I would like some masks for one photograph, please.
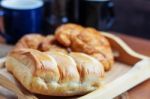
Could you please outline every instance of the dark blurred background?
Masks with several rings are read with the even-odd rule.
[[[112,28],[113,31],[119,32],[127,34],[136,36],[145,38],[150,39],[150,0],[113,0],[114,6],[115,21],[114,22]]]
[[[53,26],[57,27],[60,24],[70,22],[75,22],[81,24],[85,26],[92,26],[100,30],[107,31],[119,32],[120,33],[131,35],[144,38],[150,39],[150,1],[148,0],[110,0],[106,1],[100,0],[45,0],[43,1],[47,2],[47,8],[49,7],[50,16],[49,19],[51,18],[52,21],[49,20],[53,25],[47,25],[48,27],[52,26],[51,29]],[[57,22],[53,20],[57,20],[57,19],[54,14],[51,14],[53,13],[57,14],[58,19],[62,19]],[[55,9],[52,9],[52,6],[56,6]],[[61,2],[59,5],[58,2]],[[48,10],[45,12],[48,13]],[[60,12],[64,12],[65,13],[60,13]],[[53,24],[57,24],[56,26]]]
[[[110,0],[109,3],[105,3],[105,8],[101,8],[102,10],[100,14],[102,14],[100,15],[94,15],[87,20],[93,19],[97,17],[98,16],[100,17],[102,15],[102,17],[103,15],[106,19],[108,16],[112,18],[109,19],[110,21],[108,25],[108,27],[103,29],[104,24],[101,24],[103,25],[98,28],[101,30],[112,31],[122,33],[139,37],[150,39],[150,0]],[[90,14],[94,13],[95,10],[93,9]],[[89,9],[93,8],[89,6],[89,4],[86,5],[91,8],[89,8]],[[104,14],[108,11],[109,9],[108,14]],[[86,17],[91,15],[87,14]],[[103,19],[99,21],[102,22],[103,22]],[[99,7],[98,2],[95,5],[97,4]],[[89,12],[90,11],[86,12],[89,13]],[[85,5],[85,2],[84,3]],[[107,4],[107,7],[106,5]],[[102,12],[103,11],[105,12]]]
[[[44,5],[44,16],[45,16],[43,20],[43,34],[47,34],[52,33],[56,28],[58,26],[65,23],[71,22],[80,24],[86,26],[91,26],[104,31],[109,31],[119,33],[126,34],[143,38],[150,39],[150,0],[43,0],[45,4]]]

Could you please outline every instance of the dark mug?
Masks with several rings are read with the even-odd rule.
[[[42,17],[42,13],[43,1],[39,0],[4,0],[0,2],[2,3],[1,4],[2,10],[4,13],[3,17],[4,21],[4,31],[3,36],[5,36],[7,40],[8,43],[14,43],[20,38],[24,35],[28,33],[40,33],[41,31]]]
[[[113,8],[114,6],[112,1],[110,0],[84,0],[82,1],[81,12],[82,10],[81,15],[81,23],[86,26],[89,26],[94,27],[101,30],[106,31],[111,29],[114,21],[114,17]]]
[[[69,22],[74,23],[78,23],[79,21],[79,10],[80,0],[43,0],[45,5],[44,6],[44,22],[43,27],[44,33],[48,34],[50,33],[54,33],[54,31],[59,25],[64,24]]]

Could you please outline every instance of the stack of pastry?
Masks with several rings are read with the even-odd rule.
[[[83,94],[94,90],[101,86],[101,81],[104,76],[104,72],[110,70],[113,63],[113,57],[110,45],[106,38],[102,36],[100,32],[92,28],[85,28],[79,25],[73,24],[66,24],[57,28],[54,36],[50,35],[46,36],[47,37],[40,35],[36,34],[32,34],[24,36],[21,40],[19,40],[14,49],[9,53],[7,57],[6,64],[7,70],[11,72],[23,86],[31,92],[45,95],[58,96],[69,96]]]

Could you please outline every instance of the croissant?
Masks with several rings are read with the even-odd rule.
[[[84,31],[84,27],[80,26],[80,25],[68,23],[69,24],[65,24],[58,27],[55,32],[55,36],[58,41],[59,42],[63,45],[67,47],[68,47],[71,45],[71,41],[70,38],[71,40],[70,36],[71,34],[75,35],[79,34],[83,29]]]
[[[94,58],[86,54],[82,53],[75,53],[65,54],[66,53],[52,51],[48,52],[41,52],[37,50],[33,49],[29,49],[21,48],[23,49],[14,50],[8,54],[6,61],[6,66],[8,71],[12,73],[16,78],[25,88],[31,92],[44,95],[57,96],[70,96],[84,94],[86,93],[94,90],[101,86],[101,79],[103,78],[104,72],[104,68],[101,63]]]
[[[110,45],[108,41],[100,32],[93,28],[85,28],[79,25],[73,24],[66,24],[57,28],[55,32],[55,36],[57,41],[61,44],[66,47],[70,47],[72,51],[78,52],[82,52],[92,56],[94,57],[102,63],[104,67],[105,71],[109,71],[111,69],[112,65],[114,62],[112,51]]]
[[[68,53],[67,48],[62,47],[59,43],[58,45],[58,43],[53,35],[49,35],[45,37],[43,41],[41,41],[41,43],[39,45],[38,50],[45,52],[46,51],[56,51],[66,53]]]
[[[24,36],[19,40],[15,46],[14,50],[21,48],[27,48],[38,49],[39,44],[43,41],[45,37],[39,34],[36,34],[32,33],[34,34],[29,34]]]

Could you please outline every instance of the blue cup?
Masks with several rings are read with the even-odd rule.
[[[39,33],[41,32],[42,18],[42,12],[43,2],[40,0],[5,0],[1,1],[1,7],[3,8],[4,16],[3,14],[4,22],[4,30],[5,30],[3,34],[4,34],[6,38],[8,43],[14,43],[24,35],[30,33]]]

